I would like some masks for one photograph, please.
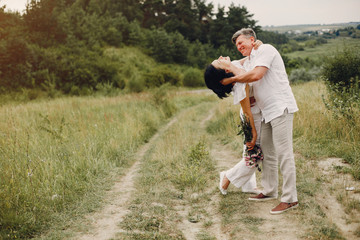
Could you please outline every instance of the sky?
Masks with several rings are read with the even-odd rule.
[[[245,6],[250,14],[254,14],[253,19],[257,21],[257,25],[264,26],[274,25],[275,26],[306,24],[328,24],[354,22],[360,22],[360,0],[208,0],[205,2],[210,3],[211,1],[216,9],[219,4],[226,7],[230,6],[232,2],[237,6]]]
[[[271,25],[275,26],[305,24],[328,24],[354,22],[360,22],[360,0],[206,0],[206,4],[212,2],[216,9],[218,5],[228,7],[233,3],[237,6],[245,6],[249,12],[249,13],[254,14],[253,19],[257,21],[257,25],[263,26],[267,26]],[[28,0],[0,0],[0,6],[6,5],[8,10],[16,10],[22,13]]]

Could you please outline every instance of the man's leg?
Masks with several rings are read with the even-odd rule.
[[[262,165],[263,170],[262,177],[263,195],[277,198],[278,194],[278,164],[277,160],[274,146],[273,141],[273,131],[271,123],[262,122],[261,129],[261,136],[260,140],[261,144],[260,145],[264,155],[264,159]]]
[[[293,140],[292,136],[293,122],[293,114],[289,114],[286,109],[283,115],[271,121],[274,147],[277,154],[280,165],[280,169],[283,176],[283,182],[282,191],[281,202],[290,203],[297,202],[296,177],[296,171],[294,158],[293,153]]]

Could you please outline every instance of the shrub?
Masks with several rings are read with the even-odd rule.
[[[133,75],[131,79],[130,79],[128,83],[128,87],[131,93],[132,92],[142,92],[145,88],[145,86],[144,79],[138,75]]]
[[[359,111],[360,101],[359,92],[360,94],[360,83],[359,79],[360,73],[360,55],[357,51],[353,51],[350,49],[346,49],[341,52],[339,52],[332,57],[325,60],[322,72],[322,75],[324,79],[328,90],[328,94],[327,99],[323,98],[325,104],[328,109],[332,110],[335,115],[345,117],[349,120],[354,120],[357,116],[357,112]]]
[[[203,76],[203,72],[198,69],[194,68],[189,68],[184,72],[183,83],[184,86],[193,87],[205,86]]]
[[[145,86],[150,87],[158,87],[162,85],[162,84],[169,83],[172,85],[179,85],[181,80],[180,74],[179,74],[167,66],[159,66],[149,73],[145,74],[144,79],[145,77]]]
[[[344,52],[337,52],[333,57],[325,58],[322,74],[327,83],[333,85],[337,84],[341,87],[348,89],[351,82],[350,80],[355,77],[360,75],[360,56],[359,52],[354,49],[347,48],[342,51]]]
[[[311,71],[304,68],[300,68],[298,69],[294,69],[289,76],[289,80],[291,83],[302,82],[307,82],[313,80],[317,77],[316,74],[312,74],[312,72]]]

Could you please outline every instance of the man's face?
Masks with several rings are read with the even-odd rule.
[[[250,56],[251,51],[253,47],[254,39],[255,41],[254,37],[247,38],[246,36],[242,35],[240,35],[236,40],[236,46],[239,52],[244,56]]]

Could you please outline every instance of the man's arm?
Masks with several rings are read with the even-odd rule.
[[[223,85],[227,85],[235,82],[248,83],[254,82],[260,80],[266,73],[268,69],[267,67],[259,66],[260,67],[256,67],[252,70],[248,72],[242,74],[238,74],[236,73],[238,72],[229,70],[235,74],[235,76],[234,77],[222,79],[221,82]]]

